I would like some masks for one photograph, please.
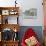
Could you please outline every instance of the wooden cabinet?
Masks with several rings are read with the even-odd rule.
[[[0,7],[0,32],[2,33],[0,35],[1,35],[1,41],[0,41],[0,46],[18,46],[18,42],[19,42],[19,40],[17,35],[18,35],[18,32],[20,27],[18,23],[18,17],[19,17],[19,7]],[[7,35],[6,37],[5,35]],[[9,39],[11,37],[11,39]],[[12,32],[12,35],[11,32]],[[17,40],[16,37],[17,37]],[[11,36],[9,37],[9,36]],[[7,40],[8,39],[8,41]],[[6,33],[6,34],[5,33]],[[4,36],[3,35],[4,35]],[[3,37],[2,36],[3,36]],[[5,38],[4,37],[5,37]],[[6,40],[5,39],[6,39]]]

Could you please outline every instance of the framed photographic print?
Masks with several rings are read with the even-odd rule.
[[[37,17],[37,9],[36,8],[32,8],[28,10],[27,10],[23,13],[24,15],[23,14],[24,19],[33,19]]]
[[[9,15],[9,10],[2,10],[2,15]]]

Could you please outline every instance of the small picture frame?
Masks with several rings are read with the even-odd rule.
[[[9,10],[2,10],[2,15],[9,15]]]
[[[17,13],[17,11],[15,10],[10,10],[9,13],[11,15],[16,15]]]

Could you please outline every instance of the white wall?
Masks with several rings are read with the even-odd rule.
[[[37,8],[37,15],[36,19],[25,19],[23,18],[23,14],[20,14],[19,20],[19,24],[22,26],[43,26],[43,11],[42,0],[17,0],[18,3],[20,7],[22,12],[24,12],[24,11],[29,9],[32,8]],[[0,6],[3,6],[1,7],[6,6],[14,6],[15,5],[14,1],[16,0],[8,0],[10,1],[6,0],[0,0]]]
[[[6,6],[4,7],[8,6],[6,7],[10,6],[14,6],[14,0],[0,0],[0,6],[2,7]]]
[[[43,6],[42,6],[42,0],[24,0],[24,3],[23,3],[23,12],[24,10],[28,10],[29,8],[37,8],[37,16],[36,19],[23,19],[23,17],[22,16],[20,16],[20,23],[21,23],[20,25],[22,25],[22,26],[43,26]],[[22,14],[21,15],[22,15]]]

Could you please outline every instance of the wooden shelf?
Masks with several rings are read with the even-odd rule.
[[[0,7],[0,10],[12,10],[13,9],[18,11],[19,9],[19,7]]]
[[[12,30],[12,31],[14,31],[15,34],[15,31],[18,33],[19,30],[20,28],[19,24],[18,24],[18,17],[19,17],[19,7],[0,7],[0,20],[1,20],[1,24],[0,24],[0,32],[3,33],[4,29],[12,29],[10,31]],[[2,34],[1,34],[1,41],[0,41],[0,46],[18,46],[18,42],[20,41],[17,39],[17,41],[15,40],[14,42],[13,39],[14,39],[14,36],[13,39],[10,39],[9,41],[5,41],[4,39],[2,39],[3,37],[2,37]],[[17,16],[17,24],[8,24],[8,20],[7,19],[8,16],[14,16],[15,17]],[[13,12],[14,14],[11,13],[9,12]],[[18,12],[15,14],[15,12]],[[4,10],[4,12],[2,12]],[[16,36],[17,38],[19,38]],[[6,20],[5,20],[6,17]],[[15,30],[15,29],[17,29]],[[6,11],[5,10],[6,10]],[[8,11],[7,10],[8,10]],[[8,13],[7,12],[8,12]],[[6,13],[6,14],[5,14]],[[12,38],[12,37],[11,37]]]
[[[1,40],[0,45],[5,46],[18,46],[18,43],[20,42],[16,41],[7,41],[3,42],[5,41],[2,42]]]
[[[1,24],[0,27],[1,27],[1,31],[6,28],[12,29],[14,31],[15,28],[18,32],[20,28],[21,27],[17,24]]]

